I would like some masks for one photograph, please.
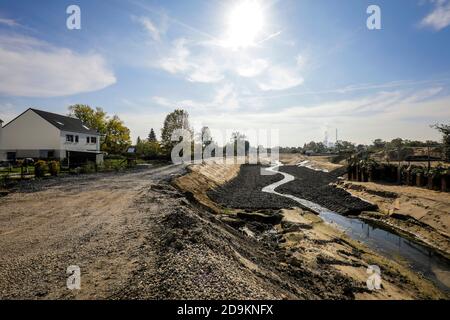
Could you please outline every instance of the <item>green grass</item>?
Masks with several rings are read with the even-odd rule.
[[[19,167],[13,167],[9,168],[1,168],[0,171],[0,177],[1,175],[16,174],[20,174],[21,172],[21,168]],[[28,174],[34,174],[34,166],[28,166]],[[24,167],[24,174],[26,174],[26,170]]]

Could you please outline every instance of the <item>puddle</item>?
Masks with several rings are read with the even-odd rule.
[[[282,174],[284,179],[268,186],[264,187],[261,191],[274,194],[291,199],[319,214],[319,215],[325,222],[333,225],[342,230],[350,237],[363,243],[373,250],[388,258],[408,264],[414,271],[421,274],[446,292],[450,292],[450,263],[444,258],[435,254],[426,247],[386,230],[357,218],[352,218],[346,217],[331,211],[313,202],[287,194],[282,194],[275,191],[276,188],[295,179],[295,177],[289,174],[276,170],[283,164],[279,163],[265,170]]]

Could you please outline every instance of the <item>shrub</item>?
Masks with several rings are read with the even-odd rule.
[[[0,175],[0,188],[7,188],[9,184],[11,181],[9,173],[5,173],[7,174]]]
[[[121,171],[119,170],[123,169],[123,161],[113,160],[104,160],[104,161],[101,167],[101,171]]]
[[[92,173],[96,171],[96,164],[94,162],[88,161],[82,166],[80,172],[85,174]]]
[[[39,178],[44,177],[48,170],[48,168],[47,163],[43,160],[38,160],[35,164],[34,166],[35,170],[35,177]]]
[[[126,157],[122,155],[114,154],[107,154],[109,155],[105,155],[104,158],[106,160],[122,160],[126,159]]]
[[[60,165],[59,161],[57,161],[53,160],[48,163],[49,173],[53,176],[57,176],[60,172]]]

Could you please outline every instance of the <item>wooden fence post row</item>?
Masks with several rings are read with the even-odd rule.
[[[450,182],[450,176],[448,172],[438,173],[440,172],[424,172],[422,168],[400,167],[394,165],[364,166],[360,164],[352,164],[348,166],[347,171],[348,180],[352,181],[365,182],[379,181],[396,183],[405,185],[421,187],[444,192],[450,192],[449,188]]]

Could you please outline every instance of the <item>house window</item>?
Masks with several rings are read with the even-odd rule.
[[[97,138],[95,137],[91,137],[91,142],[92,144],[96,144],[97,142]]]
[[[86,143],[89,144],[90,142],[90,137],[86,137]]]
[[[72,135],[66,135],[66,142],[74,142],[74,136]]]
[[[79,135],[75,136],[75,142],[78,143],[79,141],[79,136],[77,136]]]

